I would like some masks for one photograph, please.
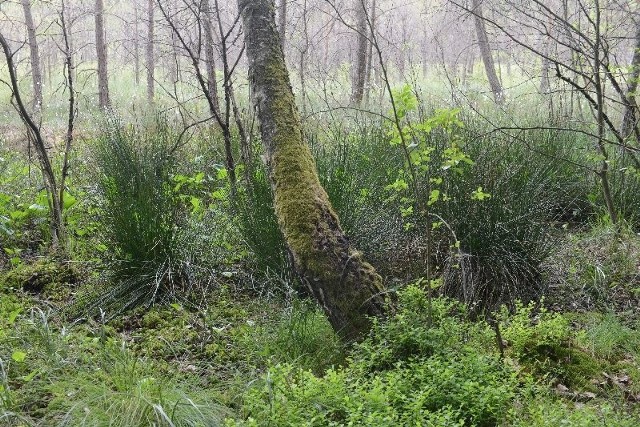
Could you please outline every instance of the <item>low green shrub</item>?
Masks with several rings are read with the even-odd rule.
[[[172,178],[176,171],[176,158],[174,154],[175,134],[166,120],[160,117],[147,127],[124,127],[115,119],[111,119],[96,144],[95,152],[99,173],[98,181],[104,202],[101,208],[101,217],[106,231],[105,242],[113,257],[109,264],[109,283],[99,295],[87,297],[90,301],[79,301],[79,307],[84,306],[93,314],[101,310],[111,316],[140,304],[151,304],[161,297],[176,290],[185,291],[192,282],[190,245],[180,237],[190,213],[179,193],[174,191],[176,184]]]
[[[547,280],[553,287],[549,295],[549,301],[552,305],[569,311],[580,310],[597,310],[624,313],[631,319],[638,319],[634,313],[640,299],[640,273],[637,267],[637,261],[640,254],[640,238],[632,229],[623,225],[616,227],[609,225],[596,226],[588,230],[568,233],[545,264],[545,270],[548,271]]]
[[[579,346],[575,338],[575,333],[571,328],[567,319],[560,314],[548,312],[544,307],[540,308],[534,316],[534,303],[525,306],[517,302],[515,313],[511,315],[507,314],[505,310],[499,315],[502,337],[507,343],[507,354],[516,359],[534,374],[537,378],[546,378],[554,383],[559,383],[566,387],[581,390],[594,390],[594,381],[600,380],[606,365]]]
[[[517,373],[499,360],[492,351],[479,343],[485,339],[473,340],[478,346],[469,345],[468,335],[483,336],[490,332],[487,325],[477,327],[462,317],[463,309],[459,304],[445,300],[434,300],[430,309],[425,292],[413,285],[400,294],[400,310],[387,322],[376,323],[370,337],[355,347],[346,367],[334,368],[319,376],[289,364],[279,364],[272,367],[261,384],[252,388],[245,397],[243,412],[246,418],[229,423],[232,425],[417,425],[494,425],[500,421],[517,393]]]

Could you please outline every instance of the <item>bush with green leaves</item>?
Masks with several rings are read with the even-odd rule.
[[[406,86],[394,93],[400,123],[388,126],[389,141],[405,158],[395,180],[387,185],[400,201],[400,213],[406,226],[418,239],[417,248],[408,248],[416,259],[423,259],[423,265],[430,261],[438,271],[430,273],[430,280],[439,274],[442,278],[442,291],[463,301],[476,309],[495,309],[503,303],[512,303],[517,299],[531,299],[542,295],[541,265],[548,255],[551,247],[550,223],[563,215],[584,187],[582,179],[562,156],[569,153],[547,133],[518,136],[487,136],[486,125],[455,109],[439,110],[419,109],[415,94]],[[431,260],[427,260],[426,246],[430,249]],[[531,152],[528,146],[535,146],[537,151]]]
[[[25,252],[31,255],[37,252],[42,244],[49,239],[49,210],[46,191],[38,191],[39,184],[37,178],[36,168],[32,171],[28,164],[12,153],[5,153],[0,145],[0,251],[9,258],[11,265],[15,266],[21,262],[21,255]]]
[[[520,146],[507,142],[503,145],[494,141],[468,140],[463,149],[475,162],[465,174],[453,176],[445,182],[442,191],[449,197],[448,201],[434,205],[433,209],[451,229],[442,226],[437,234],[446,237],[440,241],[446,244],[438,250],[444,277],[444,292],[475,306],[495,309],[502,303],[512,303],[517,299],[530,299],[538,297],[543,293],[543,283],[541,275],[541,264],[549,254],[552,246],[549,221],[555,209],[559,194],[552,190],[557,180],[562,179],[561,170],[556,163],[540,159],[531,159],[530,153]],[[448,249],[452,238],[446,238],[453,229],[458,242],[455,250]],[[480,199],[473,194],[479,188],[488,195]]]
[[[592,368],[610,371],[614,368],[588,356],[578,345],[575,332],[563,316],[520,304],[514,315],[505,310],[497,316],[505,350],[502,358],[496,342],[495,330],[487,322],[470,320],[462,303],[442,298],[429,299],[428,293],[418,285],[410,285],[399,292],[397,309],[387,320],[375,322],[370,336],[352,348],[346,366],[334,367],[321,374],[301,369],[293,363],[279,363],[271,366],[262,380],[254,383],[245,394],[238,418],[226,420],[228,426],[339,426],[356,425],[401,426],[419,425],[436,426],[552,425],[544,419],[567,420],[567,426],[593,425],[584,421],[601,420],[616,426],[630,426],[639,419],[633,408],[594,399],[595,394],[582,395],[578,391],[600,372]],[[576,393],[569,393],[569,399],[586,396],[587,402],[579,407],[553,392],[548,383],[573,379],[567,383]],[[597,390],[607,396],[608,390]]]

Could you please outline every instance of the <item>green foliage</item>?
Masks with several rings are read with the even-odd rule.
[[[21,252],[25,251],[34,252],[39,249],[39,245],[49,238],[48,203],[46,192],[35,190],[39,187],[34,181],[37,174],[31,171],[30,167],[13,154],[0,152],[0,250],[9,256],[11,265],[18,265],[21,261]]]
[[[177,166],[172,147],[176,137],[166,121],[159,117],[153,126],[145,128],[124,127],[114,120],[110,122],[97,143],[96,158],[101,173],[99,183],[104,201],[102,216],[107,233],[108,241],[115,258],[111,265],[112,283],[105,293],[89,304],[89,308],[95,310],[99,308],[113,314],[142,303],[151,304],[156,298],[176,289],[188,288],[190,278],[188,248],[180,238],[180,232],[188,215],[182,200],[174,190],[178,183],[171,179]]]
[[[549,280],[559,285],[550,296],[556,302],[574,309],[628,312],[631,316],[637,304],[640,288],[638,277],[637,261],[640,254],[640,238],[628,227],[615,227],[606,225],[594,227],[589,230],[568,234],[549,260],[546,269],[553,273]]]
[[[255,268],[264,275],[269,276],[273,275],[283,278],[285,282],[291,281],[290,276],[292,272],[283,236],[278,226],[273,203],[273,196],[266,168],[262,163],[256,162],[251,169],[250,182],[240,189],[235,204],[237,211],[236,219],[242,239],[253,255]]]
[[[610,184],[614,206],[622,219],[623,219],[636,230],[640,230],[640,171],[637,170],[636,165],[628,156],[629,155],[620,151],[617,151],[612,154],[609,164],[610,171],[609,176]],[[597,211],[600,215],[608,220],[604,211],[605,203],[600,186],[592,189],[590,200],[593,202]]]
[[[517,378],[514,372],[481,346],[473,347],[465,343],[468,334],[477,329],[454,315],[461,307],[451,301],[439,300],[434,302],[434,326],[430,329],[425,321],[427,314],[426,294],[417,287],[410,287],[401,294],[400,311],[388,322],[375,324],[370,338],[356,347],[347,367],[331,369],[320,377],[286,363],[272,366],[262,385],[251,389],[245,398],[245,412],[251,415],[244,421],[229,424],[236,425],[415,425],[496,425],[516,395]]]
[[[359,118],[356,122],[356,128],[346,132],[341,126],[329,133],[325,141],[314,140],[312,147],[316,160],[321,182],[328,195],[332,205],[340,219],[340,224],[355,246],[365,254],[366,259],[374,262],[379,270],[385,271],[396,266],[389,262],[389,256],[403,256],[393,250],[402,240],[402,222],[397,215],[397,205],[390,197],[384,186],[396,175],[396,171],[402,164],[395,148],[390,146],[385,130],[377,122]]]
[[[603,425],[614,427],[633,427],[637,425],[639,419],[637,414],[628,414],[615,409],[612,405],[606,404],[594,406],[559,400],[543,394],[534,401],[529,402],[513,414],[509,425],[520,427],[554,427],[558,426],[579,427],[587,427]]]
[[[448,174],[464,174],[466,166],[474,165],[472,159],[464,153],[460,146],[463,141],[459,131],[464,126],[458,117],[460,110],[437,109],[430,117],[420,119],[415,125],[407,115],[416,111],[418,106],[417,99],[409,86],[405,86],[393,94],[397,121],[390,125],[388,133],[391,145],[396,146],[400,145],[404,161],[403,167],[398,170],[398,178],[386,188],[399,192],[401,196],[401,213],[405,220],[405,230],[417,226],[416,221],[410,218],[416,215],[422,229],[430,226],[432,217],[431,206],[440,201],[445,202],[451,199],[442,187]],[[475,197],[477,191],[470,194],[473,200],[481,200],[491,195],[482,193],[482,197]],[[431,134],[437,135],[440,139],[435,141]],[[426,245],[433,245],[429,240]]]
[[[508,316],[504,310],[501,315],[502,323],[502,338],[506,340],[509,345],[509,354],[530,369],[539,377],[547,377],[568,387],[582,389],[592,389],[592,381],[600,378],[602,373],[605,368],[603,363],[578,346],[573,333],[566,318],[557,313],[550,313],[542,307],[533,319],[532,312],[534,308],[533,303],[527,306],[517,303],[515,314]]]
[[[120,426],[165,425],[187,426],[200,425],[218,425],[230,412],[217,402],[212,394],[194,393],[189,384],[160,376],[157,366],[153,362],[137,358],[124,344],[117,341],[100,327],[93,330],[85,326],[60,329],[50,322],[50,315],[38,310],[14,317],[5,336],[0,337],[0,363],[3,369],[0,379],[0,415],[5,425],[61,425],[78,426],[109,425]]]
[[[572,183],[575,179],[562,162],[534,156],[521,144],[508,141],[479,139],[469,135],[463,150],[476,162],[465,175],[455,175],[445,182],[442,191],[449,195],[449,202],[434,205],[434,211],[444,219],[451,229],[441,227],[438,232],[445,237],[453,230],[460,243],[459,250],[451,251],[448,245],[442,245],[438,251],[441,257],[440,263],[445,278],[443,291],[464,301],[477,308],[496,308],[503,303],[511,304],[517,299],[527,300],[538,297],[543,293],[542,265],[549,255],[553,242],[549,222],[564,215],[565,208],[558,203],[571,198],[576,189]],[[546,150],[559,152],[550,142]],[[558,186],[558,182],[566,182],[566,186]]]
[[[579,343],[590,352],[598,357],[611,361],[621,360],[630,355],[636,355],[640,354],[640,333],[635,324],[629,325],[623,324],[620,318],[612,313],[605,314],[595,314],[589,317],[585,322],[585,328],[584,333],[578,336]]]
[[[276,324],[275,329],[265,340],[263,351],[270,359],[293,364],[298,367],[311,370],[317,373],[321,373],[332,366],[343,362],[343,348],[341,342],[324,315],[317,306],[309,301],[294,300],[292,305],[282,319]]]

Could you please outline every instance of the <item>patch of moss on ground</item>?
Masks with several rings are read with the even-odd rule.
[[[68,301],[71,294],[71,288],[79,282],[80,274],[72,264],[48,259],[42,259],[31,263],[21,264],[14,268],[0,275],[0,288],[7,289],[21,290],[32,293],[42,293],[49,299],[55,302],[61,302]]]

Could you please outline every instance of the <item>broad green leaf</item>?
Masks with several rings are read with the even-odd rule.
[[[15,350],[12,354],[11,358],[16,362],[18,363],[22,363],[25,361],[27,354],[26,352],[18,350]]]

